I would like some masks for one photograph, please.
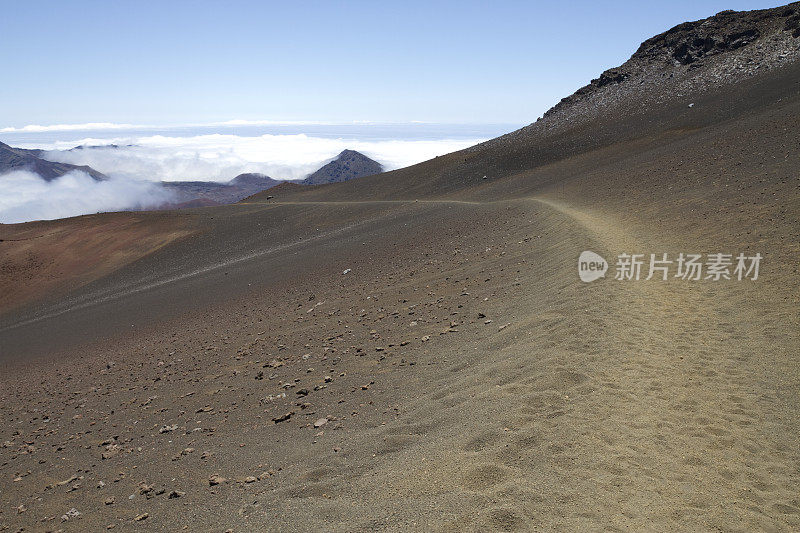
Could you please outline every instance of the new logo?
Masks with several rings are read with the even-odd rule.
[[[590,282],[605,276],[605,273],[608,269],[608,263],[599,255],[591,251],[584,251],[579,255],[578,268],[580,279],[584,282]]]

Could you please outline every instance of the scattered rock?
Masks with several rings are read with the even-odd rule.
[[[209,479],[209,486],[214,486],[227,483],[228,480],[225,478],[215,474],[216,475],[212,475]]]
[[[61,516],[61,521],[64,522],[78,517],[82,514],[75,508],[71,508],[71,509]]]
[[[105,460],[109,459],[119,454],[120,450],[119,446],[115,445],[111,445],[106,451],[102,452],[101,457],[104,461]]]
[[[140,483],[139,486],[139,494],[141,495],[145,495],[148,499],[152,497],[154,490],[153,485],[149,485],[145,483]]]

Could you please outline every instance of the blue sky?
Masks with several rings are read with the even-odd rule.
[[[684,21],[706,17],[724,9],[753,9],[778,6],[783,2],[730,0],[712,1],[439,2],[435,1],[371,2],[159,1],[2,1],[0,64],[4,75],[0,87],[0,127],[58,123],[115,122],[146,124],[175,124],[231,120],[407,121],[527,123],[605,69],[623,63],[644,39]]]

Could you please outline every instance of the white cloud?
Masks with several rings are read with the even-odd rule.
[[[381,163],[388,170],[404,167],[481,142],[486,139],[394,140],[364,140],[316,137],[303,134],[247,136],[213,134],[184,137],[156,135],[141,137],[107,139],[87,138],[77,140],[25,146],[55,150],[42,157],[50,160],[89,166],[108,175],[132,179],[155,181],[173,181],[194,180],[227,181],[244,172],[260,172],[277,179],[299,179],[314,171],[346,148],[359,151]],[[79,145],[105,145],[116,144],[118,148],[60,151]]]
[[[39,133],[54,132],[87,131],[144,130],[198,127],[233,126],[261,126],[284,125],[334,125],[338,123],[319,121],[293,121],[259,120],[234,119],[229,121],[202,123],[192,123],[160,126],[152,125],[120,123],[98,122],[70,124],[62,124],[44,125],[32,124],[20,127],[0,127],[0,133]],[[366,125],[371,122],[362,122]]]
[[[191,126],[259,126],[282,125],[334,125],[337,123],[322,121],[287,121],[265,120],[232,119],[227,121],[204,124],[197,124]]]
[[[147,128],[152,126],[146,126],[127,124],[105,123],[85,123],[81,124],[69,124],[43,125],[28,125],[19,128],[13,127],[8,127],[0,128],[0,133],[35,133],[48,132],[71,131],[88,131],[111,130],[121,130]]]
[[[172,199],[169,193],[157,184],[128,179],[113,178],[106,181],[96,181],[83,172],[77,171],[71,172],[53,181],[46,182],[37,175],[27,171],[14,171],[0,176],[0,223],[15,223],[36,220],[48,220],[98,212],[153,208]]]
[[[151,125],[103,122],[96,122],[69,124],[60,124],[44,125],[32,124],[19,127],[0,127],[0,133],[33,133],[56,132],[83,131],[145,130],[195,127],[238,126],[282,126],[313,125],[382,124],[393,124],[389,123],[363,120],[347,122],[313,121],[303,120],[263,120],[234,119],[225,121],[201,123],[194,123],[163,125]],[[414,124],[425,124],[426,122],[413,120],[407,123]]]

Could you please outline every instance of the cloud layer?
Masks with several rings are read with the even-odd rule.
[[[251,137],[221,134],[181,137],[157,135],[141,137],[107,139],[87,138],[35,146],[64,151],[77,145],[93,146],[115,144],[118,148],[76,150],[67,152],[53,151],[44,156],[46,159],[80,165],[88,165],[107,175],[149,181],[175,181],[194,180],[227,181],[243,172],[259,172],[277,179],[301,179],[347,148],[359,151],[383,164],[389,170],[406,166],[470,146],[485,139],[397,140],[372,140],[316,137],[303,134],[289,135],[269,134]]]
[[[46,125],[39,125],[33,124],[20,127],[6,127],[0,128],[0,133],[34,133],[51,132],[74,131],[90,131],[113,130],[125,130],[143,128],[147,128],[147,126],[138,126],[130,124],[122,124],[101,122],[103,123],[62,124]]]
[[[234,119],[226,121],[202,123],[179,124],[170,126],[165,126],[119,123],[99,122],[68,124],[61,124],[43,125],[33,124],[17,127],[10,126],[6,127],[0,127],[0,133],[41,133],[48,132],[97,131],[136,130],[159,129],[173,127],[187,128],[192,127],[245,126],[294,125],[325,125],[348,124],[382,124],[378,122],[364,121],[355,121],[348,123],[321,121],[289,120],[261,120]],[[424,123],[420,121],[412,121],[409,123]]]
[[[19,171],[0,176],[0,223],[12,223],[44,219],[52,219],[104,211],[154,208],[173,199],[158,181],[229,181],[240,173],[259,172],[277,179],[301,179],[333,158],[344,149],[356,150],[378,161],[388,170],[407,166],[481,142],[482,138],[458,139],[396,139],[368,137],[329,137],[301,134],[269,134],[249,136],[231,134],[159,135],[138,131],[127,137],[98,136],[76,139],[68,132],[92,127],[123,130],[131,125],[99,124],[28,126],[26,132],[48,136],[50,131],[66,131],[71,139],[17,144],[21,147],[48,150],[42,157],[47,160],[90,166],[110,177],[109,181],[97,182],[83,172],[73,172],[49,183],[29,172]],[[77,145],[101,147],[69,150]]]
[[[98,212],[153,208],[172,199],[170,193],[157,184],[128,179],[113,178],[107,181],[98,182],[85,173],[77,170],[47,183],[37,175],[27,171],[15,171],[0,176],[0,223],[15,223],[36,220],[48,220]]]

